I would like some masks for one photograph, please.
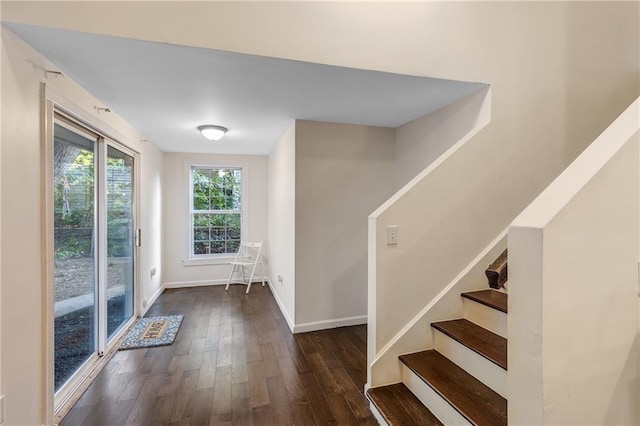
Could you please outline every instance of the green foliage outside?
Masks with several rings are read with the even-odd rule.
[[[209,169],[195,169],[193,172],[193,206],[195,211],[228,210],[234,210],[239,211],[241,207],[241,170]]]
[[[92,256],[94,251],[94,156],[92,151],[82,150],[66,170],[63,179],[55,184],[54,197],[55,258],[59,260]],[[108,191],[107,228],[107,257],[125,257],[131,255],[131,236],[130,224],[132,219],[131,200],[132,183],[130,177],[132,173],[130,165],[125,164],[125,160],[118,158],[107,158]],[[68,210],[65,212],[64,191],[66,179]],[[112,179],[120,174],[124,179]]]

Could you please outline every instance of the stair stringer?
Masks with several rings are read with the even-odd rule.
[[[505,229],[486,247],[449,283],[380,350],[373,361],[369,366],[369,375],[370,381],[365,387],[373,387],[402,382],[401,362],[397,359],[401,355],[434,348],[433,335],[429,326],[432,322],[463,317],[463,303],[460,293],[487,288],[485,273],[486,267],[498,257],[507,246],[507,229]]]

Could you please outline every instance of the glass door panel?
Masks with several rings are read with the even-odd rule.
[[[54,283],[54,296],[55,388],[57,392],[91,356],[96,353],[96,329],[97,325],[96,298],[96,285],[95,166],[95,151],[97,140],[56,123],[54,129]]]
[[[108,340],[134,315],[134,239],[133,204],[134,161],[133,157],[109,145],[107,149],[106,175],[107,253],[107,338]]]

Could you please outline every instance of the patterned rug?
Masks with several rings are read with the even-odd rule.
[[[129,331],[120,346],[119,350],[152,347],[158,346],[171,345],[173,342],[179,329],[184,316],[182,315],[174,315],[172,316],[162,316],[146,318],[140,318]]]

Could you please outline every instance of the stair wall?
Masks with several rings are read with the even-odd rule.
[[[509,328],[508,332],[509,394],[509,420],[513,424],[640,424],[638,409],[640,379],[638,339],[639,324],[638,267],[640,236],[640,97],[555,181],[515,220],[509,230]]]
[[[395,175],[396,189],[401,188],[419,174],[429,165],[464,137],[468,132],[478,128],[478,125],[488,121],[489,93],[490,87],[486,86],[462,99],[400,126],[395,129]]]
[[[433,335],[429,326],[431,322],[462,317],[464,305],[460,293],[478,289],[478,283],[487,282],[484,272],[488,264],[497,258],[507,245],[506,234],[506,229],[476,256],[467,266],[463,268],[462,272],[433,296],[429,303],[402,328],[385,346],[378,350],[373,361],[369,363],[368,375],[368,383],[372,387],[393,383],[401,382],[401,373],[398,362],[398,355],[434,348]],[[368,339],[375,335],[371,331],[371,322],[369,328]],[[422,282],[426,285],[429,281],[428,277],[422,277]],[[371,357],[371,342],[368,348]]]

